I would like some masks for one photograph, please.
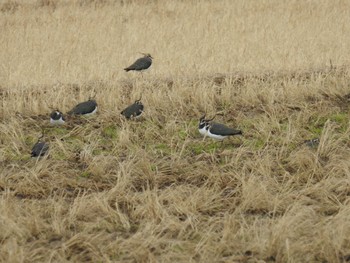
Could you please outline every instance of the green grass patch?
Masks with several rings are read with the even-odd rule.
[[[106,127],[105,127],[102,132],[102,135],[109,138],[114,139],[116,139],[118,136],[118,131],[116,126],[115,125],[111,125]]]
[[[164,143],[159,143],[154,146],[154,148],[157,154],[166,155],[172,154],[171,153],[171,149],[169,145]]]
[[[91,172],[87,171],[83,171],[80,175],[80,177],[85,178],[89,178],[93,176],[93,174]]]
[[[46,133],[50,135],[63,135],[67,134],[67,131],[65,127],[61,126],[59,127],[50,127],[50,128],[45,130]]]
[[[186,130],[180,130],[178,133],[178,135],[181,140],[185,140],[187,138],[188,134]]]
[[[344,112],[340,112],[342,113],[335,113],[327,116],[323,116],[316,118],[311,118],[308,125],[306,129],[310,131],[313,135],[317,136],[321,135],[325,124],[328,120],[332,122],[337,123],[339,126],[336,130],[340,132],[343,132],[347,130],[349,122],[349,114]]]
[[[209,142],[203,141],[199,141],[190,145],[189,146],[189,150],[193,153],[197,155],[203,153],[213,153],[219,149],[222,145],[221,146],[221,142],[214,142],[216,141]]]
[[[259,150],[264,148],[266,141],[261,138],[256,138],[254,139],[247,140],[242,144],[245,146],[247,146],[254,149],[255,150]]]
[[[49,153],[52,158],[56,160],[66,160],[67,158],[67,156],[65,155],[63,151],[53,151]]]

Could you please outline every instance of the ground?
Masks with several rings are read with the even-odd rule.
[[[210,1],[123,1],[65,0],[14,1],[0,1],[0,102],[0,262],[343,262],[350,261],[350,143],[349,112],[350,100],[349,69],[350,28],[349,3],[345,1]],[[49,113],[57,108],[65,113],[93,95],[99,105],[97,115],[88,118],[67,116],[67,125],[57,127],[49,126]],[[229,126],[243,131],[243,135],[217,142],[201,136],[198,131],[199,119],[203,114]],[[150,69],[143,73],[122,71],[141,55],[136,52],[150,53],[155,59]],[[140,97],[145,107],[145,114],[138,120],[125,120],[120,112]],[[41,159],[30,158],[30,149],[42,134],[50,146],[49,154]],[[319,137],[320,143],[310,148],[303,141]]]

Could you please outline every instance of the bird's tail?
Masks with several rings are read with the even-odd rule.
[[[236,130],[234,134],[235,135],[243,135],[243,132],[240,130]]]
[[[127,72],[131,70],[129,68],[125,68],[123,69]]]

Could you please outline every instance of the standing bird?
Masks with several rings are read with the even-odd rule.
[[[32,149],[31,153],[31,157],[41,157],[47,154],[48,152],[49,146],[46,142],[42,141],[43,136],[41,136],[35,144]]]
[[[142,96],[139,100],[137,100],[131,105],[124,109],[121,113],[123,115],[128,119],[132,118],[136,118],[140,117],[143,112],[144,108],[144,106],[141,101]]]
[[[205,115],[200,118],[199,128],[199,132],[203,135],[218,140],[222,140],[226,138],[227,137],[237,135],[242,135],[242,131],[231,128],[226,126],[226,125],[218,123],[212,121],[215,117],[209,120],[205,120]]]
[[[82,115],[87,116],[95,114],[97,111],[97,102],[94,100],[90,98],[89,100],[78,104],[70,111],[67,113],[70,115]]]
[[[215,118],[215,116],[211,119],[209,120],[205,119],[206,115],[203,115],[200,119],[200,120],[199,124],[198,129],[201,135],[206,136],[208,131],[207,132],[207,127],[211,121]]]
[[[57,109],[53,111],[50,115],[50,123],[53,125],[63,125],[65,122],[65,120],[63,116],[62,112],[61,112]]]
[[[152,65],[152,61],[153,57],[149,54],[145,53],[140,53],[144,55],[144,57],[142,57],[136,60],[133,64],[126,68],[123,69],[127,72],[131,70],[140,71],[147,69]]]

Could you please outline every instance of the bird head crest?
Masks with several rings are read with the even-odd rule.
[[[216,113],[212,119],[208,119],[207,121],[211,121],[215,119],[213,118],[215,118],[217,114]]]
[[[200,117],[200,122],[204,121],[206,116],[206,114],[204,114],[204,115]]]
[[[139,52],[146,57],[153,59],[155,59],[150,55],[152,54],[146,53],[145,53]]]
[[[136,104],[139,104],[142,98],[142,96],[141,94],[140,99],[136,100],[135,101]]]
[[[94,90],[92,94],[90,95],[89,100],[92,101],[90,100],[95,100],[97,94],[98,93]]]

